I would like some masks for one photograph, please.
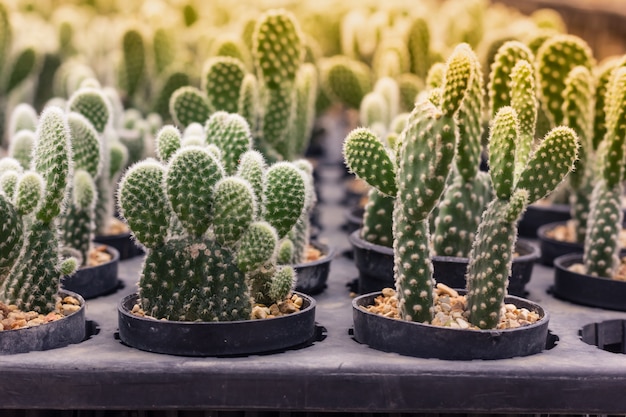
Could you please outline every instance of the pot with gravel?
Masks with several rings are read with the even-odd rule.
[[[64,258],[61,252],[58,237],[58,217],[69,194],[68,190],[72,180],[71,134],[65,112],[58,107],[50,107],[43,112],[38,123],[30,170],[24,171],[19,164],[11,158],[0,159],[0,210],[4,224],[1,231],[0,260],[0,310],[3,316],[0,334],[0,354],[20,353],[32,350],[47,350],[82,341],[85,336],[85,311],[82,297],[60,289],[61,276],[73,274],[79,264],[74,257]]]
[[[492,359],[541,353],[546,344],[549,316],[534,303],[507,298],[507,285],[517,234],[516,223],[526,206],[551,192],[570,171],[577,154],[577,137],[571,129],[559,126],[549,132],[534,153],[528,143],[532,138],[526,116],[536,110],[532,67],[524,59],[517,64],[512,76],[512,87],[516,92],[512,105],[501,108],[492,121],[489,141],[490,173],[494,196],[483,213],[470,253],[467,271],[467,291],[464,296],[462,317],[466,318],[468,329],[462,329],[457,320],[444,319],[442,328],[436,315],[438,296],[434,285],[429,217],[443,193],[456,149],[458,130],[456,114],[471,82],[473,53],[466,44],[457,47],[448,61],[441,89],[431,93],[429,98],[417,103],[401,136],[395,158],[385,151],[375,134],[362,129],[348,135],[344,149],[348,164],[356,174],[394,199],[393,232],[394,272],[399,320],[368,312],[363,308],[380,294],[367,294],[353,300],[354,338],[378,350],[401,352],[408,355],[452,359]],[[498,330],[509,303],[516,305],[517,324],[527,324]],[[408,331],[427,332],[428,336],[411,339],[405,336]],[[466,346],[475,341],[480,345],[466,349],[469,355],[459,354],[458,346]],[[528,324],[530,312],[540,316],[536,323]],[[365,163],[373,160],[379,161],[376,165]],[[396,326],[409,327],[400,331]],[[434,333],[442,335],[435,339]]]
[[[252,138],[247,122],[240,115],[218,112],[207,120],[205,138],[188,145],[181,142],[180,132],[173,126],[166,126],[157,134],[157,154],[160,160],[148,159],[135,164],[124,175],[120,183],[118,201],[121,213],[130,226],[135,238],[147,249],[139,281],[139,292],[122,300],[118,307],[120,339],[128,345],[153,352],[197,356],[249,354],[287,348],[309,342],[314,334],[315,301],[309,297],[292,291],[296,279],[293,266],[277,264],[279,241],[289,233],[302,213],[305,203],[306,186],[302,172],[291,162],[278,162],[268,167],[261,153],[251,150]]]

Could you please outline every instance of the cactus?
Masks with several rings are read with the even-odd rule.
[[[245,75],[245,69],[243,63],[239,59],[230,57],[221,56],[211,58],[205,63],[205,67],[203,71],[202,84],[201,88],[207,96],[209,108],[211,113],[218,111],[225,111],[231,113],[237,112],[240,92],[243,79]]]
[[[250,151],[249,129],[241,117],[233,114],[217,113],[207,123],[207,139],[202,146],[181,146],[179,132],[172,126],[166,126],[158,133],[162,162],[150,159],[136,163],[123,175],[118,196],[120,208],[135,237],[148,250],[138,286],[142,309],[154,317],[190,321],[222,321],[248,319],[254,302],[271,303],[284,299],[293,286],[294,272],[275,266],[278,241],[293,227],[304,207],[305,184],[299,170],[290,163],[283,162],[267,168],[259,152]],[[247,150],[242,154],[240,149],[226,146],[235,126],[244,127],[239,131],[247,132]],[[231,176],[224,162],[238,160],[242,162]]]
[[[626,138],[626,132],[624,127],[626,123],[626,67],[616,67],[613,71],[608,85],[605,99],[606,133],[602,145],[604,149],[600,156],[600,173],[595,185],[592,196],[591,209],[589,215],[587,233],[585,238],[584,263],[586,272],[590,275],[611,278],[613,277],[619,265],[618,253],[620,248],[619,239],[619,234],[622,228],[623,213],[621,206],[621,200],[623,193],[622,181],[624,176],[624,142]]]
[[[484,89],[483,84],[483,77],[478,59],[472,51],[468,49],[467,53],[472,59],[472,73],[470,85],[463,102],[457,114],[459,133],[455,163],[450,183],[441,199],[435,221],[435,228],[433,236],[434,250],[437,255],[445,256],[468,257],[484,208],[491,199],[491,188],[488,175],[480,171],[482,149],[481,140],[483,131],[482,122]]]
[[[138,31],[134,29],[130,29],[124,33],[122,41],[122,49],[123,55],[122,66],[120,69],[120,78],[119,82],[126,94],[127,99],[131,100],[137,92],[145,75],[146,62],[144,40],[142,34]]]
[[[349,107],[358,109],[363,98],[372,89],[371,72],[367,65],[359,61],[354,60],[345,56],[336,56],[325,59],[320,63],[321,79],[321,85],[326,94],[334,101],[343,103]]]
[[[446,66],[440,105],[436,106],[428,100],[418,102],[411,113],[399,140],[398,147],[394,154],[390,153],[375,135],[366,129],[357,129],[350,133],[344,144],[344,156],[349,169],[381,192],[394,198],[393,223],[394,273],[401,314],[404,319],[421,322],[428,322],[432,319],[433,303],[432,292],[433,286],[429,224],[429,216],[443,192],[456,150],[457,134],[456,116],[470,84],[472,75],[472,59],[465,44],[455,49]]]
[[[15,304],[21,309],[46,313],[54,310],[61,277],[66,274],[71,274],[75,266],[75,259],[60,261],[59,244],[57,238],[56,219],[68,195],[67,190],[72,178],[72,164],[69,126],[63,110],[51,106],[42,113],[38,123],[32,166],[36,172],[27,172],[22,175],[17,183],[13,201],[9,202],[6,195],[2,196],[3,218],[8,219],[7,224],[14,226],[13,233],[18,233],[19,227],[25,228],[24,239],[19,254],[6,278],[0,287],[0,299],[7,304]]]
[[[173,94],[179,89],[190,85],[189,75],[182,71],[172,71],[165,74],[164,78],[157,97],[154,102],[152,110],[163,119],[168,119],[170,115],[170,100]]]
[[[190,86],[178,88],[171,96],[169,106],[170,113],[176,124],[182,127],[186,127],[192,123],[197,123],[204,124],[210,115],[210,108],[206,96],[197,88]]]
[[[425,78],[431,65],[430,42],[431,35],[429,26],[427,20],[421,17],[416,17],[412,22],[407,34],[407,46],[410,56],[410,72],[418,76],[422,79]]]
[[[88,257],[95,230],[96,201],[98,197],[95,181],[101,173],[102,168],[101,153],[101,143],[100,138],[94,127],[85,117],[78,113],[70,112],[68,116],[68,123],[70,128],[74,170],[73,182],[69,194],[69,201],[65,210],[60,217],[61,241],[63,246],[77,250],[81,255],[82,266],[87,265]]]
[[[9,156],[18,160],[24,169],[28,169],[29,168],[32,156],[32,152],[35,141],[35,132],[29,130],[23,129],[14,134],[10,139],[9,144]]]
[[[169,31],[163,28],[159,28],[155,30],[153,38],[153,50],[155,67],[157,74],[162,74],[175,60],[176,50],[174,37],[172,31]]]
[[[534,152],[532,148],[537,108],[535,100],[535,86],[530,63],[520,59],[511,72],[511,106],[501,107],[492,121],[489,142],[489,156],[490,174],[495,196],[485,210],[472,247],[467,272],[468,305],[470,322],[480,328],[495,328],[500,319],[501,306],[506,293],[517,233],[517,223],[526,206],[546,196],[556,188],[572,169],[578,153],[578,138],[575,131],[565,126],[555,127],[548,133]]]
[[[563,103],[565,99],[562,95],[565,85],[566,77],[574,67],[581,65],[590,70],[595,63],[589,46],[581,39],[573,35],[559,34],[550,38],[543,43],[536,55],[537,74],[539,83],[538,88],[541,105],[552,127],[562,125],[564,118]]]
[[[34,132],[36,129],[38,118],[36,111],[33,106],[27,103],[19,103],[12,111],[9,120],[7,134],[9,138],[21,130],[28,130]]]

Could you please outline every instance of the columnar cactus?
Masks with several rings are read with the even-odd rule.
[[[624,176],[624,145],[626,138],[626,67],[616,67],[612,74],[608,86],[605,100],[606,126],[606,135],[601,147],[605,147],[600,156],[601,162],[599,179],[596,183],[592,196],[591,210],[588,220],[588,227],[585,242],[584,262],[587,273],[591,275],[612,278],[619,264],[618,253],[620,248],[619,236],[622,226],[623,214],[621,204],[623,189],[622,183]]]
[[[486,208],[470,253],[470,260],[467,271],[468,305],[470,313],[470,322],[480,328],[495,328],[500,319],[500,312],[508,283],[517,233],[517,223],[526,206],[544,197],[555,189],[571,170],[577,157],[578,141],[576,133],[568,127],[559,126],[549,132],[535,151],[531,153],[530,138],[534,132],[534,122],[536,114],[534,79],[528,61],[522,60],[517,63],[512,72],[511,105],[500,108],[492,122],[489,143],[490,174],[495,196]]]
[[[439,107],[427,100],[418,102],[410,115],[406,126],[402,133],[395,153],[388,152],[376,135],[366,129],[358,129],[350,133],[344,145],[344,154],[348,168],[381,192],[394,198],[393,228],[394,270],[397,293],[400,300],[401,313],[404,319],[421,322],[428,322],[432,319],[433,305],[433,268],[430,258],[432,253],[429,229],[429,216],[443,192],[456,150],[458,130],[456,115],[470,85],[472,75],[472,58],[465,44],[457,47],[447,63]]]
[[[253,302],[270,303],[282,300],[293,287],[294,279],[293,269],[276,265],[277,242],[291,230],[302,212],[305,201],[305,182],[298,168],[285,161],[267,168],[259,152],[247,150],[235,158],[230,148],[217,148],[227,143],[228,136],[233,130],[228,123],[246,127],[237,131],[247,132],[247,144],[251,144],[250,132],[244,120],[238,115],[218,115],[207,122],[207,141],[198,145],[183,146],[179,134],[174,127],[165,126],[158,134],[158,153],[164,162],[148,159],[133,165],[122,178],[118,198],[121,211],[136,238],[148,250],[139,282],[140,305],[148,314],[160,318],[190,321],[224,321],[249,319]],[[229,173],[224,161],[242,160],[235,174]]]
[[[35,170],[26,172],[19,177],[13,197],[9,198],[6,194],[2,195],[3,218],[8,226],[14,226],[12,234],[20,233],[19,225],[25,230],[24,239],[19,254],[5,280],[0,286],[0,299],[7,304],[16,304],[20,309],[41,312],[49,312],[54,310],[61,277],[74,271],[77,265],[73,258],[60,261],[59,244],[57,237],[56,220],[67,197],[67,191],[72,178],[72,158],[70,139],[70,132],[65,114],[60,108],[50,107],[43,112],[38,123],[32,168]]]

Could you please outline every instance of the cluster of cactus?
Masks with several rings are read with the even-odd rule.
[[[479,148],[479,129],[471,130],[478,125],[479,113],[474,109],[480,97],[480,83],[473,79],[480,74],[475,56],[467,44],[460,44],[445,65],[441,87],[430,92],[428,98],[417,103],[400,137],[394,154],[388,152],[372,132],[365,129],[354,130],[346,139],[344,153],[349,168],[381,192],[394,198],[394,275],[403,319],[429,323],[433,313],[433,272],[430,258],[434,252],[429,229],[429,219],[445,189],[450,190],[449,173],[475,170],[477,151],[471,152],[468,138],[474,138],[475,148]],[[511,104],[498,110],[492,122],[489,142],[490,174],[493,197],[483,213],[471,246],[467,273],[468,301],[471,323],[481,328],[494,328],[500,319],[500,308],[505,297],[517,233],[517,222],[527,205],[550,193],[570,171],[577,156],[578,143],[576,133],[568,127],[555,127],[543,140],[537,149],[532,150],[537,107],[532,67],[528,61],[520,60],[511,72]]]
[[[583,259],[586,273],[595,276],[613,278],[620,264],[618,254],[621,246],[619,236],[622,229],[623,214],[622,203],[625,159],[624,149],[626,137],[626,57],[613,64],[606,90],[604,113],[606,124],[606,130],[598,154],[599,163],[598,168],[598,173],[591,198],[591,207],[584,244],[585,248]]]
[[[72,182],[73,166],[70,128],[65,112],[59,108],[51,107],[44,111],[38,121],[30,170],[24,170],[16,159],[6,158],[1,161],[0,188],[0,203],[4,225],[2,229],[2,250],[0,258],[0,300],[8,304],[15,304],[21,309],[46,313],[54,310],[61,278],[74,272],[78,265],[75,258],[62,259],[58,237],[56,223],[69,194],[68,190]]]
[[[247,122],[240,115],[218,112],[210,117],[204,129],[200,126],[184,138],[175,126],[167,125],[156,135],[158,160],[149,159],[136,163],[122,176],[118,196],[119,206],[135,237],[147,250],[139,282],[140,305],[146,313],[159,318],[190,321],[224,321],[249,319],[253,303],[269,304],[285,299],[294,285],[295,273],[291,266],[277,264],[279,241],[291,231],[307,204],[305,178],[300,168],[289,162],[278,162],[268,167],[262,155],[252,149],[253,139]]]
[[[204,124],[211,115],[220,111],[240,114],[246,119],[252,130],[256,147],[272,160],[293,160],[306,150],[313,126],[317,93],[317,71],[313,64],[303,62],[305,48],[304,40],[297,21],[293,15],[284,9],[266,11],[256,21],[251,36],[251,52],[247,50],[243,42],[229,42],[227,48],[217,48],[216,53],[205,62],[201,78],[201,88],[190,86],[181,87],[172,94],[169,103],[170,112],[175,123],[183,129],[193,123]],[[251,55],[255,73],[250,73],[245,61]]]

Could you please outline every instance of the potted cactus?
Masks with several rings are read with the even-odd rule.
[[[626,135],[624,128],[626,121],[626,67],[618,66],[612,72],[606,95],[606,133],[599,152],[600,167],[591,198],[591,210],[587,220],[588,224],[584,244],[584,253],[563,255],[554,259],[555,271],[555,282],[553,291],[556,296],[577,303],[599,307],[626,311],[626,281],[623,274],[623,259],[619,256],[621,247],[619,236],[622,229],[623,213],[622,207],[623,187],[623,180],[625,169],[624,150]]]
[[[149,159],[136,163],[122,176],[118,196],[119,207],[137,241],[145,247],[146,253],[139,282],[139,292],[124,299],[119,306],[120,338],[126,343],[141,349],[164,353],[200,356],[213,355],[244,354],[281,349],[309,341],[314,333],[315,300],[302,294],[292,298],[295,276],[294,267],[277,264],[279,240],[285,237],[295,225],[305,206],[306,185],[301,171],[291,163],[280,162],[267,167],[261,153],[251,150],[252,138],[247,122],[239,115],[222,112],[212,116],[207,123],[206,136],[183,146],[180,133],[174,126],[165,126],[157,135],[157,154],[160,160]],[[292,311],[295,305],[301,311],[269,319],[251,319]],[[152,318],[137,316],[137,309]]]
[[[459,126],[457,149],[446,187],[441,199],[429,217],[432,229],[434,277],[437,281],[458,288],[465,286],[465,274],[473,241],[484,209],[494,196],[489,175],[480,170],[482,147],[481,140],[483,133],[483,78],[478,59],[470,49],[472,74],[466,95],[456,115]],[[363,229],[351,234],[350,239],[354,249],[356,266],[359,270],[359,293],[365,293],[375,291],[393,285],[392,216],[393,198],[380,193],[375,187],[369,194],[370,200],[366,206]],[[530,279],[534,262],[540,257],[536,246],[524,240],[517,240],[515,250],[516,254],[509,279],[509,293],[520,296],[525,295],[525,285]],[[431,81],[431,99],[436,100],[442,78],[431,76],[431,80],[438,78],[437,82]],[[496,84],[507,85],[511,84],[502,82]],[[507,86],[506,97],[510,96]]]
[[[34,350],[45,350],[80,342],[85,336],[84,300],[79,295],[60,289],[61,278],[74,272],[78,266],[76,258],[63,256],[60,250],[57,221],[64,203],[68,198],[68,187],[72,180],[72,165],[70,131],[65,113],[60,108],[50,107],[42,113],[37,125],[31,170],[23,171],[19,162],[11,158],[2,159],[3,172],[0,177],[0,205],[5,226],[2,230],[2,248],[0,254],[0,302],[6,305],[14,305],[25,314],[36,317],[40,325],[17,329],[0,331],[0,353],[19,353]],[[48,321],[56,316],[60,320]]]
[[[347,163],[357,174],[394,199],[393,236],[395,295],[386,294],[397,303],[401,321],[365,311],[363,307],[373,304],[380,293],[363,295],[353,300],[354,334],[356,339],[377,349],[397,352],[410,355],[451,359],[492,359],[538,353],[545,347],[549,316],[537,304],[506,294],[517,233],[516,223],[526,206],[551,192],[570,171],[577,154],[577,139],[574,131],[566,127],[558,127],[549,132],[534,153],[529,143],[533,130],[525,120],[535,111],[533,75],[526,60],[514,70],[513,82],[521,86],[513,89],[522,94],[512,104],[499,110],[492,122],[489,142],[490,174],[494,197],[483,213],[469,256],[467,271],[467,290],[458,318],[441,318],[437,306],[438,299],[449,301],[461,295],[439,284],[435,292],[429,217],[444,191],[457,148],[458,128],[458,112],[472,82],[472,52],[466,44],[457,47],[448,61],[441,89],[416,104],[400,137],[395,157],[386,152],[375,135],[365,130],[357,130],[348,136],[344,148]],[[505,303],[528,309],[540,318],[535,323],[515,328],[502,328],[501,321]],[[470,346],[465,350],[458,350],[459,345]],[[461,324],[460,317],[466,317],[468,322]],[[473,326],[478,330],[463,329]]]

